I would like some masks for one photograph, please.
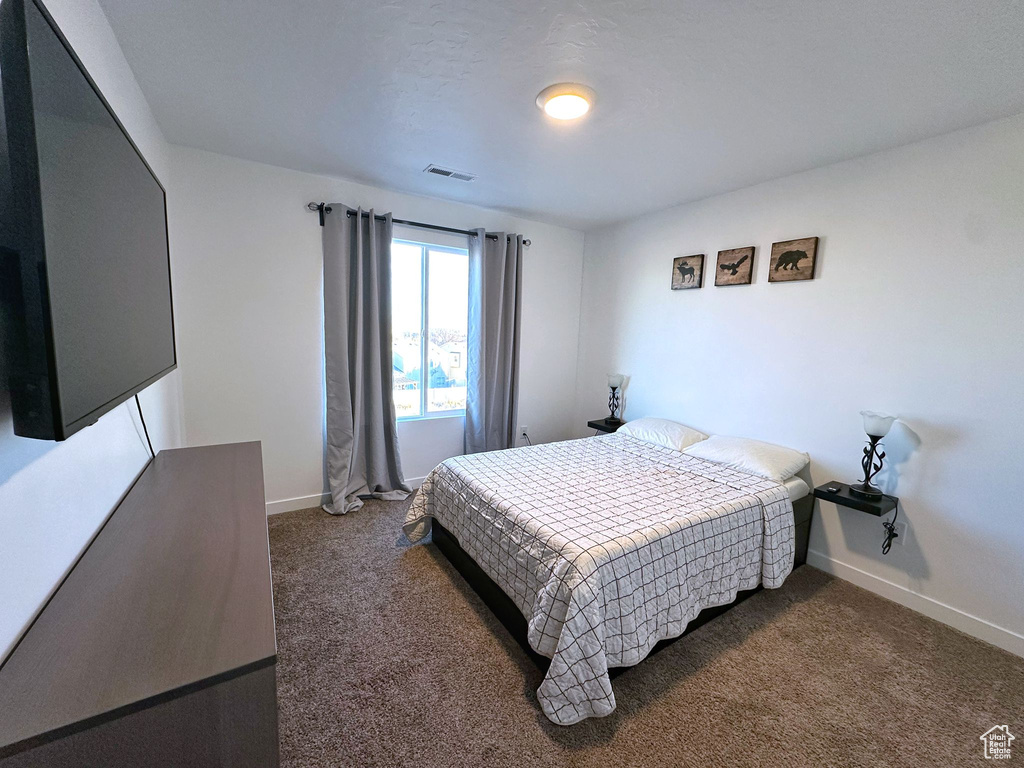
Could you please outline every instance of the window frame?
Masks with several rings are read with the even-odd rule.
[[[396,413],[396,422],[422,421],[431,419],[464,417],[466,412],[465,408],[431,412],[428,408],[429,392],[429,308],[429,266],[430,252],[434,251],[468,256],[468,247],[462,248],[455,246],[438,244],[425,240],[411,239],[393,234],[391,242],[420,248],[421,288],[420,339],[420,413],[416,415],[400,416]]]

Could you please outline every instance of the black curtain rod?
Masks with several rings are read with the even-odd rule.
[[[392,223],[418,228],[426,229],[470,236],[477,236],[476,232],[472,231],[400,219],[392,217]],[[319,212],[320,226],[324,226],[324,215],[332,212],[332,207],[323,203],[307,203],[307,210]],[[346,215],[350,217],[357,213],[353,209],[346,209]],[[485,234],[486,238],[497,240],[498,236],[494,234]],[[524,239],[523,243],[526,247],[531,245],[530,239]],[[386,217],[375,214],[375,219],[383,221]],[[369,216],[369,212],[363,211],[362,216]]]

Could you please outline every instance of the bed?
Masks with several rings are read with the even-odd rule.
[[[547,668],[537,695],[544,714],[555,724],[568,725],[615,711],[611,671],[637,664],[654,649],[764,587],[777,588],[805,554],[810,518],[809,495],[794,504],[786,485],[619,433],[605,436],[450,458],[427,476],[411,505],[403,528],[411,541],[421,540],[433,530],[435,542],[510,629]]]

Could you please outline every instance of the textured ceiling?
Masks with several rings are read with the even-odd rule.
[[[339,175],[393,189],[462,201],[585,228],[1024,111],[1024,3],[1007,0],[592,0],[414,0],[384,3],[319,0],[99,0],[169,141],[301,170]],[[593,113],[576,124],[557,124],[534,106],[541,88],[558,81],[580,81],[597,90]],[[429,162],[479,174],[474,183],[457,182],[421,173]]]

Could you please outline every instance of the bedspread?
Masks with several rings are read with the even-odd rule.
[[[527,620],[529,645],[552,661],[537,694],[545,715],[562,726],[611,713],[616,706],[607,668],[638,664],[661,639],[678,636],[703,608],[731,603],[739,590],[780,586],[793,567],[794,533],[791,501],[783,485],[626,436],[612,435],[457,457],[443,462],[425,479],[409,510],[403,529],[412,542],[429,534],[432,517],[452,533],[462,547],[516,604]]]

